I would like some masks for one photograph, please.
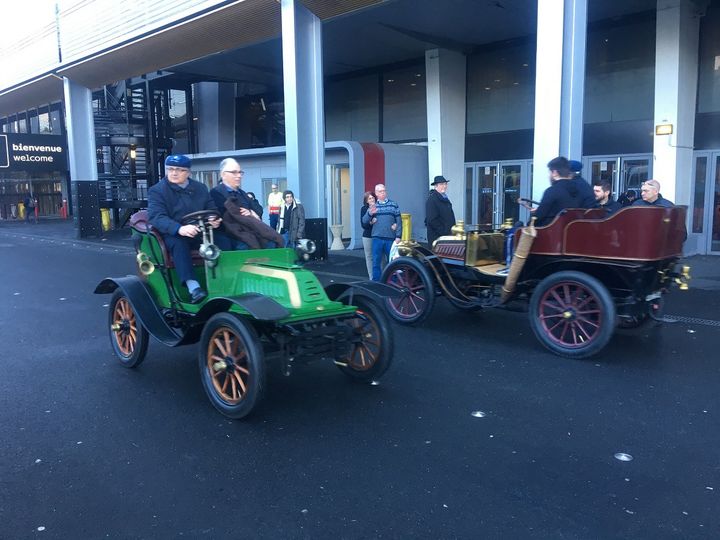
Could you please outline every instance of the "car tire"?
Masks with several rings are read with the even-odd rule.
[[[616,311],[614,302],[606,287],[597,279],[585,273],[574,271],[563,271],[548,276],[538,284],[531,296],[529,314],[531,327],[538,340],[547,348],[558,355],[570,358],[585,358],[596,354],[606,346],[613,334],[616,324]]]
[[[354,318],[344,320],[344,323],[351,326],[353,333],[353,342],[348,353],[336,359],[336,363],[343,373],[352,378],[364,381],[374,381],[380,378],[391,365],[394,354],[394,346],[393,335],[390,328],[390,321],[384,309],[375,302],[367,298],[355,296],[353,303],[357,307]]]
[[[265,389],[265,368],[263,354],[259,339],[253,327],[241,317],[231,313],[224,312],[216,314],[210,318],[203,329],[200,340],[198,359],[200,374],[204,390],[214,407],[225,416],[234,419],[239,419],[247,416],[261,400]]]
[[[435,289],[434,282],[428,270],[422,262],[410,257],[400,257],[388,264],[381,277],[381,282],[400,290],[400,296],[387,298],[385,304],[388,314],[396,321],[403,324],[418,324],[425,320],[432,310],[435,300]]]
[[[109,305],[108,324],[110,341],[114,352],[123,366],[127,368],[134,368],[140,365],[145,358],[149,342],[149,334],[139,319],[131,302],[122,289],[118,288],[113,294]]]

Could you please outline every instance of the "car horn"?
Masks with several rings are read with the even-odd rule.
[[[155,266],[146,253],[142,252],[139,252],[136,257],[136,260],[138,264],[139,271],[142,275],[146,276],[154,272]]]
[[[219,247],[213,243],[202,243],[199,248],[199,253],[202,258],[208,262],[211,266],[215,265],[217,260],[220,255],[221,251]]]

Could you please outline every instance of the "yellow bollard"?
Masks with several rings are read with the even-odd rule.
[[[109,231],[111,227],[110,213],[108,208],[101,208],[101,223],[103,231]]]
[[[20,220],[24,220],[25,218],[25,206],[23,202],[19,202],[17,206],[18,218]]]

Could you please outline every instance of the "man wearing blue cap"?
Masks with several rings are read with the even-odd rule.
[[[199,303],[207,296],[207,292],[201,288],[193,270],[191,254],[191,250],[199,247],[201,239],[201,229],[195,225],[183,225],[179,222],[187,214],[201,210],[217,210],[205,185],[190,178],[191,159],[183,155],[169,155],[165,161],[166,176],[158,183],[148,190],[148,212],[150,224],[162,234],[165,243],[172,256],[179,279],[188,289],[192,303]],[[213,228],[217,228],[221,222],[219,218],[210,222]]]

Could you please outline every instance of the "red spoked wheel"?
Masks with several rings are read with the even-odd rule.
[[[391,262],[385,269],[381,278],[382,282],[399,290],[400,295],[386,299],[386,307],[389,314],[393,319],[401,323],[410,324],[422,322],[429,314],[434,306],[435,298],[435,290],[434,283],[426,267],[418,260],[408,257],[401,257]]]
[[[537,338],[550,350],[561,356],[576,358],[583,358],[596,354],[606,346],[613,333],[615,326],[615,305],[606,287],[594,277],[581,272],[566,271],[554,274],[544,279],[536,288],[531,298],[529,315],[531,326]]]
[[[109,307],[109,336],[114,352],[124,367],[133,368],[138,366],[145,358],[149,341],[149,334],[140,321],[129,299],[121,289],[116,289],[112,297]]]
[[[265,367],[258,337],[253,328],[240,317],[230,313],[219,313],[210,318],[204,328],[200,340],[199,365],[203,386],[214,407],[227,417],[238,419],[247,416],[261,399],[265,384]]]

